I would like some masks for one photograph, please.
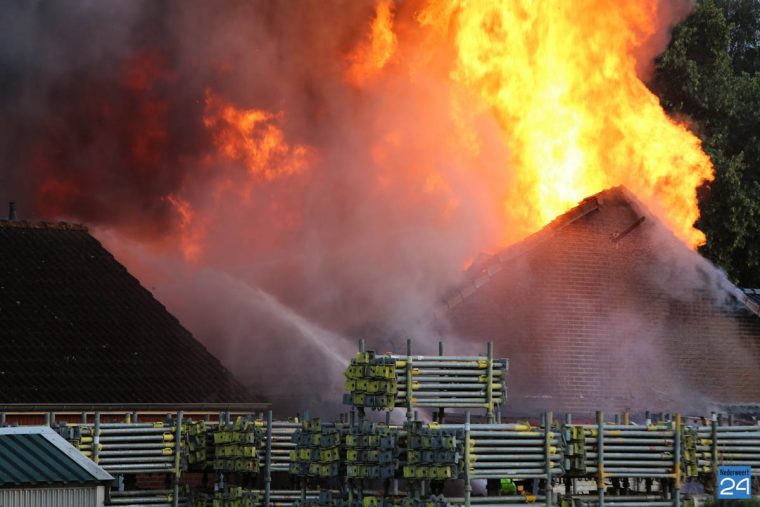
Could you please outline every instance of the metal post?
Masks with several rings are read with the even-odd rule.
[[[6,426],[6,413],[4,412],[0,412],[0,427],[2,427]]]
[[[359,351],[360,353],[364,353],[365,351],[365,341],[364,339],[360,339],[359,342]]]
[[[487,419],[489,424],[493,424],[494,420],[493,384],[493,342],[489,341],[487,345],[487,386],[486,390],[488,407],[487,410]]]
[[[92,452],[92,458],[95,463],[98,463],[99,459],[100,432],[100,412],[96,411],[94,415],[93,445]]]
[[[183,411],[178,411],[176,415],[175,426],[174,448],[175,452],[174,461],[174,479],[173,488],[172,507],[178,507],[179,503],[179,484],[180,474],[181,438],[181,434],[183,418]]]
[[[407,349],[406,372],[406,403],[407,407],[406,419],[411,422],[412,419],[412,400],[413,386],[412,353],[412,340],[407,338]]]
[[[445,408],[444,407],[440,407],[438,411],[438,422],[442,424],[444,423],[445,412]],[[444,356],[444,345],[442,341],[439,341],[438,346],[439,357],[440,356]]]
[[[713,412],[711,419],[711,470],[713,489],[713,493],[716,503],[718,502],[718,494],[719,490],[718,483],[718,460],[717,437],[717,420],[715,415]]]
[[[465,435],[464,448],[465,446],[464,455],[464,507],[470,507],[470,499],[472,488],[470,482],[470,438],[471,440],[470,431],[470,413],[468,409],[465,413],[465,422],[464,431]]]
[[[265,463],[265,475],[264,479],[265,483],[264,507],[269,507],[270,503],[271,487],[271,467],[272,445],[272,412],[271,410],[267,412],[267,425]]]
[[[49,412],[44,414],[44,425],[48,427],[52,426],[51,425],[51,421],[50,414]]]
[[[604,507],[605,486],[604,485],[605,478],[604,469],[604,417],[602,412],[598,411],[596,414],[597,422],[597,430],[598,434],[597,439],[597,456],[598,462],[597,467],[598,471],[597,476],[597,483],[598,505],[600,507]]]
[[[87,412],[83,411],[81,415],[81,423],[84,425],[86,425],[88,420]]]
[[[544,416],[544,423],[545,421],[544,432],[545,470],[546,477],[545,496],[545,503],[546,507],[551,507],[553,503],[552,473],[551,468],[551,431],[553,420],[553,416],[552,412],[546,412]]]
[[[628,410],[625,410],[623,414],[623,424],[625,425],[629,425],[630,423],[630,414]]]
[[[566,493],[569,497],[569,495],[574,495],[576,491],[576,478],[571,478],[573,479],[569,479],[569,483],[566,487]],[[572,416],[570,412],[565,414],[565,425],[569,427],[572,423]]]
[[[674,436],[674,507],[680,507],[681,468],[681,413],[675,413]]]

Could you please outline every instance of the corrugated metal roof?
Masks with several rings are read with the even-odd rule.
[[[111,476],[85,457],[49,428],[33,427],[29,428],[0,428],[0,487],[11,487],[25,485],[88,483],[112,480]]]

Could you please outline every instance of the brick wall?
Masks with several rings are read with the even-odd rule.
[[[526,414],[541,409],[586,413],[595,410],[675,410],[701,412],[719,404],[760,402],[760,318],[735,302],[723,302],[726,292],[712,289],[716,272],[694,253],[678,242],[623,189],[619,188],[599,193],[581,216],[566,217],[549,226],[538,240],[529,240],[530,249],[518,245],[491,261],[491,272],[497,262],[502,269],[447,312],[456,334],[477,341],[495,340],[497,354],[510,358],[508,411]]]

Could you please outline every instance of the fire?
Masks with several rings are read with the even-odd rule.
[[[276,178],[301,172],[307,168],[313,157],[312,149],[304,145],[289,145],[285,140],[285,135],[276,123],[282,120],[283,115],[255,109],[241,109],[224,102],[211,91],[206,91],[206,110],[203,121],[205,126],[212,132],[215,145],[221,154],[230,159],[242,162],[250,174],[268,181]]]
[[[176,211],[179,216],[180,245],[182,253],[186,261],[191,262],[198,262],[202,254],[203,250],[201,244],[205,235],[205,228],[202,222],[196,219],[195,213],[189,201],[173,194],[170,194],[164,197]]]
[[[377,74],[383,69],[395,52],[397,47],[397,38],[393,30],[392,0],[380,0],[376,6],[375,16],[372,22],[370,35],[369,39],[359,46],[350,54],[348,59],[351,64],[346,73],[346,77],[349,82],[358,87]]]
[[[456,56],[450,75],[453,81],[475,92],[497,116],[517,174],[516,183],[506,191],[505,206],[523,228],[517,236],[531,233],[587,196],[611,186],[624,184],[655,209],[681,239],[694,246],[704,242],[704,235],[692,227],[698,216],[696,187],[712,176],[712,165],[696,137],[687,128],[667,117],[658,101],[637,75],[635,52],[656,29],[658,1],[617,2],[609,0],[585,0],[580,2],[512,0],[499,0],[451,3],[445,0],[432,0],[416,19],[433,33],[452,38]]]

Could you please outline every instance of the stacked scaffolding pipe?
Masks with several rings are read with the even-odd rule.
[[[507,359],[494,359],[491,343],[485,356],[446,356],[440,346],[438,356],[413,355],[410,341],[405,354],[376,355],[361,348],[346,370],[346,402],[353,405],[350,417],[343,417],[337,422],[287,422],[245,414],[232,422],[229,413],[219,413],[219,424],[209,433],[210,421],[184,422],[180,411],[167,423],[138,422],[130,413],[122,423],[104,422],[97,411],[93,420],[61,427],[61,434],[116,477],[120,488],[129,483],[122,474],[163,473],[168,490],[113,492],[110,505],[180,505],[178,477],[190,465],[195,472],[216,472],[214,489],[187,489],[195,507],[226,505],[343,505],[348,507],[385,505],[428,506],[455,505],[491,507],[540,502],[549,507],[681,507],[681,475],[703,481],[721,465],[748,465],[760,476],[760,425],[722,426],[717,416],[709,424],[682,425],[680,416],[663,415],[655,425],[647,413],[645,425],[631,425],[627,415],[608,423],[600,411],[594,424],[572,424],[569,416],[563,425],[554,423],[551,413],[545,413],[540,425],[501,423],[496,410],[506,397]],[[389,410],[404,405],[408,421],[402,426],[370,422],[365,409]],[[441,489],[455,480],[463,481],[463,498],[443,498]],[[464,407],[464,424],[444,423],[445,409]],[[471,480],[487,480],[486,489],[497,496],[473,497]],[[272,489],[286,480],[289,471],[299,484],[299,490]],[[422,422],[415,407],[429,407],[434,415],[432,423]],[[591,494],[576,494],[578,479],[594,485]],[[468,409],[485,409],[486,423],[477,423]],[[555,500],[553,487],[563,480],[566,493]],[[48,424],[55,425],[58,415],[52,409],[44,414]],[[229,469],[217,465],[230,460],[236,464]],[[255,483],[262,489],[245,489]],[[255,461],[257,467],[243,467]]]
[[[173,473],[179,465],[179,456],[175,455],[177,426],[166,426],[161,423],[102,423],[96,420],[96,423],[77,425],[81,436],[76,442],[79,450],[95,461],[108,472],[114,474],[159,473]]]
[[[288,472],[290,461],[290,452],[296,448],[296,444],[292,440],[292,436],[295,431],[301,427],[301,423],[288,421],[272,421],[271,442],[271,472]]]
[[[543,495],[512,495],[510,496],[471,496],[469,500],[469,505],[476,505],[479,507],[485,507],[507,505],[543,503],[547,498]],[[447,500],[451,505],[465,505],[465,499],[461,497],[448,497]]]
[[[628,425],[601,424],[582,426],[586,432],[585,445],[586,473],[597,473],[601,470],[605,478],[625,477],[630,478],[675,478],[676,460],[676,451],[675,446],[676,432],[671,423],[667,426],[647,427]]]
[[[110,499],[106,505],[121,506],[133,505],[143,507],[173,506],[173,490],[133,490],[131,491],[111,491]],[[179,501],[178,505],[187,505],[187,501]]]
[[[440,346],[438,356],[412,355],[411,340],[407,344],[407,354],[376,354],[371,351],[365,351],[363,345],[345,372],[346,379],[344,402],[356,406],[360,411],[368,408],[384,410],[403,405],[407,411],[407,420],[411,420],[414,407],[438,409],[439,422],[443,417],[445,408],[481,408],[486,410],[489,422],[494,420],[497,409],[507,399],[505,382],[508,366],[507,358],[494,359],[492,342],[488,344],[486,356],[445,356]]]
[[[697,428],[698,440],[696,447],[697,455],[697,463],[700,469],[713,471],[714,465],[723,466],[752,466],[752,476],[760,476],[760,425],[730,426],[720,426],[715,424],[714,437],[712,426],[701,426]]]
[[[397,403],[401,404],[411,395],[412,405],[417,407],[444,408],[491,408],[502,403],[506,397],[506,388],[504,383],[507,367],[506,359],[495,360],[478,356],[407,356],[391,355],[397,366]],[[404,375],[407,368],[411,370],[411,375]]]
[[[559,438],[551,431],[547,434],[544,428],[533,428],[527,424],[477,424],[471,423],[469,427],[470,451],[470,477],[474,479],[496,479],[507,477],[516,479],[537,478],[545,478],[561,473],[560,465],[562,458]],[[461,425],[442,424],[442,428],[461,428]]]
[[[303,498],[311,500],[319,497],[319,491],[307,491],[304,493],[299,490],[294,491],[292,490],[273,490],[270,494],[270,502],[278,507],[292,507]],[[258,507],[265,507],[266,503],[262,502],[254,504]],[[262,499],[263,499],[263,492],[259,492]]]

